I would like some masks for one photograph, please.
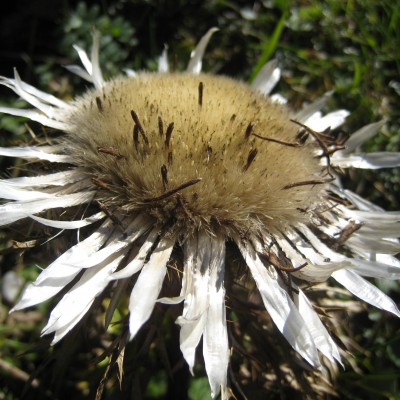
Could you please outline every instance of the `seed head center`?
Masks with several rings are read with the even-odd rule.
[[[98,190],[99,199],[107,206],[116,208],[125,213],[141,211],[151,216],[161,224],[171,221],[182,226],[215,228],[240,231],[262,227],[273,232],[307,217],[304,210],[312,209],[318,203],[323,186],[321,161],[316,155],[316,142],[304,139],[304,129],[291,121],[291,115],[287,108],[252,90],[246,85],[228,78],[201,74],[142,74],[135,78],[118,78],[107,83],[102,89],[89,92],[74,105],[70,118],[70,130],[67,137],[67,146],[79,165],[87,171]]]

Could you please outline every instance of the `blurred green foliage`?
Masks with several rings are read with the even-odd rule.
[[[194,0],[132,0],[102,1],[95,5],[90,2],[58,1],[59,8],[50,0],[40,0],[35,5],[35,12],[27,16],[30,4],[24,12],[21,4],[10,5],[10,11],[3,13],[0,54],[3,74],[11,75],[13,65],[17,65],[24,79],[64,99],[69,99],[86,89],[86,84],[59,66],[79,63],[73,44],[88,50],[91,45],[91,32],[95,27],[101,34],[101,64],[106,76],[111,77],[126,68],[155,70],[157,59],[166,43],[169,47],[169,59],[173,68],[183,70],[197,40],[213,25],[220,29],[211,42],[204,61],[204,70],[225,74],[246,80],[252,79],[267,60],[277,58],[284,71],[278,90],[297,108],[331,90],[335,92],[328,108],[347,108],[353,112],[343,130],[351,132],[368,123],[386,118],[387,122],[381,134],[366,144],[364,149],[370,151],[400,151],[400,51],[400,3],[392,0],[292,0],[237,1],[217,0],[200,1]],[[90,340],[95,349],[90,351],[72,338],[47,351],[48,339],[37,342],[48,311],[46,304],[16,317],[6,315],[11,304],[3,303],[0,313],[0,400],[92,398],[107,367],[107,360],[96,363],[104,345],[99,338]],[[358,370],[347,367],[340,375],[337,387],[341,399],[399,399],[400,335],[398,320],[374,310],[351,316],[348,331],[360,347],[351,349]],[[345,183],[356,192],[388,209],[400,209],[400,170],[395,169],[378,171],[351,171]],[[127,366],[127,378],[132,375],[131,398],[168,399],[170,381],[160,361],[161,356],[153,351],[153,358],[145,364],[141,358],[132,360],[131,375]],[[31,280],[39,272],[34,263],[46,264],[41,258],[21,251],[18,255],[2,255],[2,275],[10,269],[23,267],[26,281]],[[0,123],[1,134],[0,145],[21,141],[23,136],[29,139],[23,119],[2,116]],[[190,381],[188,395],[191,400],[208,399],[209,389],[205,373],[200,366],[195,376]],[[52,390],[23,387],[30,375],[56,387],[56,394]],[[119,399],[119,382],[115,379],[103,389],[104,399]],[[11,93],[2,91],[2,105],[19,107],[23,104]],[[393,298],[400,300],[400,289],[397,282],[381,285]],[[53,375],[44,373],[47,363],[60,369]],[[264,398],[279,398],[280,394],[266,393]],[[141,397],[135,391],[139,387],[143,388]],[[4,160],[3,168],[9,167]]]
[[[99,5],[89,6],[85,3],[78,3],[76,9],[67,16],[63,26],[63,35],[60,45],[63,53],[71,56],[75,63],[80,64],[77,54],[71,53],[74,44],[86,49],[91,48],[92,38],[88,33],[95,28],[100,34],[101,39],[100,46],[100,63],[105,74],[105,79],[107,76],[114,76],[121,72],[121,66],[127,61],[129,53],[135,48],[138,42],[135,36],[135,31],[134,26],[121,15],[111,15],[103,14]]]

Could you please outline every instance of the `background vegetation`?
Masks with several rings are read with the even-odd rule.
[[[295,109],[331,90],[335,91],[328,109],[347,108],[353,112],[342,130],[349,133],[368,123],[386,118],[387,122],[381,134],[365,146],[366,150],[400,151],[400,3],[392,0],[295,0],[234,1],[212,0],[126,0],[91,2],[81,2],[69,0],[20,0],[4,5],[0,19],[0,75],[11,76],[16,66],[23,79],[66,100],[85,90],[85,83],[69,74],[62,66],[79,62],[71,44],[90,49],[92,27],[101,32],[101,63],[107,78],[126,68],[155,70],[157,58],[168,43],[170,62],[178,70],[184,69],[191,51],[198,40],[210,27],[217,26],[221,30],[212,39],[204,61],[204,70],[250,81],[269,58],[277,58],[284,71],[278,90],[287,97]],[[76,340],[78,332],[54,348],[48,349],[49,339],[38,340],[50,307],[46,304],[26,312],[7,315],[11,305],[4,297],[0,309],[0,399],[93,399],[112,354],[102,355],[113,336],[89,335],[83,340]],[[335,388],[340,399],[399,399],[400,338],[399,321],[390,315],[357,305],[357,313],[348,312],[342,327],[349,339],[346,343],[351,353],[351,361],[340,374]],[[204,369],[200,368],[188,386],[171,394],[170,379],[158,352],[150,346],[149,356],[144,356],[137,347],[131,359],[125,359],[125,365],[134,365],[129,396],[125,387],[124,398],[139,399],[205,399],[210,395]],[[352,171],[344,180],[353,190],[389,210],[399,210],[400,170]],[[38,273],[37,265],[45,267],[48,255],[21,251],[9,252],[6,239],[1,254],[1,278],[10,270],[17,271],[24,281],[31,281]],[[24,143],[30,139],[24,119],[2,116],[0,120],[0,145]],[[118,378],[103,382],[103,399],[120,399]],[[0,105],[24,106],[11,92],[2,88],[0,92]],[[377,283],[397,301],[400,297],[400,288],[396,282],[386,283]],[[173,320],[165,320],[162,329],[172,342],[176,334]],[[283,391],[263,392],[261,387],[256,398],[284,398]],[[9,174],[10,160],[2,160],[1,169]],[[102,321],[94,321],[100,333]],[[335,398],[327,392],[325,398]]]

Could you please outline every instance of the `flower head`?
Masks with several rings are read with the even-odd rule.
[[[201,39],[192,56],[187,71],[183,73],[169,72],[166,51],[159,59],[159,73],[133,73],[107,81],[103,79],[98,59],[98,38],[95,34],[91,58],[80,48],[76,47],[84,68],[70,65],[70,70],[93,84],[94,88],[75,100],[66,102],[22,82],[16,71],[13,79],[1,78],[1,84],[13,90],[36,109],[28,110],[1,107],[0,112],[25,117],[62,132],[48,144],[28,147],[0,148],[0,155],[48,163],[53,173],[34,173],[0,181],[0,196],[9,201],[0,206],[0,225],[6,225],[27,218],[54,229],[82,230],[82,238],[41,272],[36,281],[28,286],[13,310],[19,310],[46,301],[64,289],[69,288],[52,312],[42,334],[54,334],[53,344],[62,339],[88,312],[96,298],[107,290],[111,298],[108,322],[121,294],[130,287],[129,314],[129,336],[132,340],[150,316],[157,302],[173,305],[183,303],[182,313],[176,321],[180,328],[180,348],[191,371],[195,363],[195,351],[202,338],[204,359],[213,397],[221,390],[226,396],[229,344],[225,302],[231,288],[223,280],[234,281],[240,265],[249,269],[271,319],[296,351],[313,366],[320,367],[320,352],[331,361],[340,361],[339,350],[305,294],[304,287],[309,283],[325,281],[331,277],[364,301],[399,316],[400,312],[392,300],[363,277],[400,278],[400,264],[395,254],[399,252],[399,213],[384,211],[342,187],[336,173],[341,168],[377,168],[400,166],[399,153],[353,153],[363,142],[379,132],[383,121],[362,127],[346,141],[333,131],[344,122],[348,112],[341,110],[324,115],[320,112],[329,94],[296,112],[290,111],[281,95],[269,96],[281,73],[274,60],[264,67],[251,87],[229,78],[201,73],[202,57],[214,28]],[[170,271],[179,277],[179,290],[165,277]],[[42,214],[52,210],[52,219]]]

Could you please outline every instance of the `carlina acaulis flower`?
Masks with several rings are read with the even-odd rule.
[[[25,117],[62,132],[52,139],[51,144],[0,149],[0,155],[31,160],[26,176],[0,180],[0,196],[9,201],[0,206],[0,224],[7,225],[26,218],[55,229],[83,230],[80,239],[39,274],[38,279],[26,288],[13,310],[19,310],[45,301],[70,286],[51,314],[42,334],[54,334],[53,344],[62,339],[89,311],[95,299],[106,291],[111,298],[106,320],[107,326],[121,295],[130,288],[129,311],[129,338],[133,339],[141,327],[150,317],[157,302],[183,308],[177,323],[180,327],[180,348],[191,371],[195,364],[195,351],[202,338],[204,360],[213,398],[221,391],[223,399],[229,397],[227,375],[230,353],[225,305],[232,288],[223,281],[234,282],[240,264],[249,269],[270,317],[292,347],[312,366],[320,368],[320,354],[333,362],[341,360],[339,350],[305,294],[304,288],[310,283],[326,281],[331,277],[364,301],[400,316],[395,303],[363,277],[400,278],[400,263],[395,256],[399,251],[399,212],[386,212],[342,187],[337,176],[339,168],[378,168],[400,166],[400,153],[353,153],[364,141],[378,133],[384,122],[373,123],[360,129],[346,140],[335,132],[349,113],[343,109],[323,116],[321,112],[329,94],[296,112],[288,109],[282,96],[269,94],[280,78],[280,70],[274,60],[266,65],[251,86],[229,78],[201,73],[202,56],[214,29],[210,29],[194,50],[186,73],[169,72],[166,52],[160,57],[158,73],[129,73],[107,81],[103,79],[98,59],[98,37],[95,33],[91,59],[82,48],[75,46],[84,67],[70,66],[70,70],[93,84],[95,88],[73,101],[63,101],[22,82],[16,71],[13,79],[2,77],[0,83],[12,89],[37,110],[25,110],[1,107],[0,112]],[[178,274],[181,291],[170,288],[166,274]],[[34,163],[47,163],[46,173]],[[51,209],[52,219],[45,215]]]

